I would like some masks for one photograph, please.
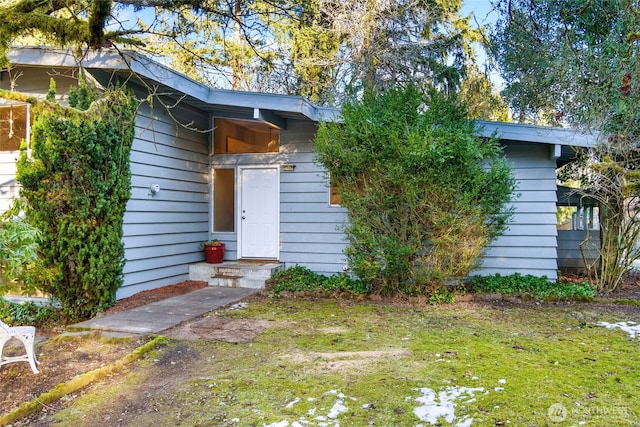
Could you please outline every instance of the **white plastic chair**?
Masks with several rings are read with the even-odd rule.
[[[34,351],[35,331],[35,327],[31,326],[21,326],[11,327],[7,325],[0,320],[0,366],[10,363],[25,361],[29,363],[34,374],[39,373],[37,366],[38,362]],[[26,354],[19,356],[4,356],[3,352],[5,344],[14,337],[23,343],[26,351]]]

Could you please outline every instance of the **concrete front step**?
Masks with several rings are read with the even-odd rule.
[[[191,264],[189,270],[189,280],[207,281],[210,286],[215,286],[241,288],[260,289],[265,288],[265,283],[275,272],[283,269],[285,265],[277,262],[252,263],[238,262],[224,262],[220,264],[212,264],[201,262],[202,263]]]

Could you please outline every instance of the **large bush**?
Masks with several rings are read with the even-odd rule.
[[[130,179],[129,156],[134,134],[134,120],[137,104],[132,97],[120,89],[106,90],[95,97],[83,85],[77,90],[73,90],[69,97],[70,107],[63,107],[53,101],[53,91],[49,92],[48,100],[38,103],[34,108],[35,117],[30,150],[23,150],[19,161],[17,178],[22,186],[22,196],[28,200],[27,218],[42,232],[42,264],[52,274],[52,279],[44,285],[44,290],[60,303],[65,314],[72,320],[86,318],[113,304],[116,292],[123,280],[124,250],[122,240],[122,226],[126,203],[130,196]]]
[[[316,138],[317,161],[329,171],[332,182],[337,188],[349,218],[345,231],[349,243],[346,253],[351,269],[363,280],[370,282],[372,292],[384,294],[427,294],[448,281],[463,278],[478,265],[479,257],[490,242],[504,231],[511,212],[508,205],[515,187],[513,175],[496,142],[474,137],[474,123],[467,119],[465,109],[453,98],[431,91],[426,94],[416,87],[411,86],[378,93],[367,92],[362,101],[345,105],[342,110],[342,123],[321,123]]]

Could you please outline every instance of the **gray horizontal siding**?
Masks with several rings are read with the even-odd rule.
[[[131,155],[132,194],[127,206],[123,228],[126,264],[124,269],[125,277],[123,286],[118,292],[117,298],[124,298],[140,291],[175,283],[187,279],[189,264],[203,260],[200,242],[208,240],[209,208],[208,196],[209,186],[208,134],[184,129],[174,123],[169,115],[163,113],[157,106],[152,112],[146,104],[141,106],[136,122],[136,134]],[[160,192],[153,197],[148,189],[152,183],[160,184]],[[198,120],[207,121],[207,115],[202,113]]]
[[[491,249],[498,248],[509,248],[513,249],[517,248],[521,248],[531,253],[533,253],[543,248],[548,248],[550,247],[555,249],[557,246],[557,240],[555,234],[546,235],[512,235],[508,232],[498,238],[499,245],[495,244],[490,246]]]
[[[202,233],[201,224],[197,222],[162,222],[163,233],[168,235],[175,234],[179,234]],[[123,234],[126,236],[145,236],[159,232],[158,231],[158,227],[155,223],[148,221],[144,222],[135,223],[131,222],[125,222],[123,229]],[[128,219],[125,216],[125,221]]]
[[[68,94],[69,88],[72,84],[77,86],[77,77],[70,75],[66,69],[56,69],[49,67],[45,68],[39,67],[19,67],[12,67],[11,73],[11,77],[15,79],[15,91],[31,95],[39,99],[44,99],[49,88],[51,77],[56,81],[57,100],[62,100],[64,95]],[[7,90],[11,90],[11,79],[6,71],[2,71],[2,77],[0,80],[0,88]]]
[[[334,234],[336,233],[343,237],[342,228],[344,223],[328,222],[320,223],[310,222],[306,223],[302,222],[288,222],[281,224],[281,233],[288,233],[292,235],[301,230],[307,230],[304,234],[310,233],[313,234]]]
[[[552,178],[525,179],[520,179],[518,182],[518,187],[516,192],[527,191],[555,191],[556,187],[556,181],[555,177],[551,179]]]
[[[179,223],[186,224],[202,222],[208,222],[208,213],[195,211],[197,212],[190,211],[188,205],[183,205],[183,211],[179,212],[157,211],[151,199],[147,205],[147,210],[139,212],[127,211],[124,218],[125,226],[129,224],[137,226],[147,224],[166,224]],[[156,225],[157,234],[163,234],[165,230],[157,230],[164,225]],[[133,201],[132,205],[136,203]]]
[[[507,234],[511,236],[528,236],[535,235],[536,232],[540,230],[537,224],[520,224],[510,223]],[[549,233],[554,233],[555,236],[555,231],[548,230]]]
[[[0,213],[4,212],[11,206],[13,199],[18,196],[20,188],[15,178],[16,170],[16,160],[19,155],[19,151],[8,151],[6,152],[0,152]]]
[[[555,212],[541,213],[522,213],[517,211],[513,218],[510,224],[522,225],[539,226],[538,230],[545,233],[549,233],[550,232],[547,226],[551,223],[555,224],[557,222],[557,218]]]
[[[584,273],[586,270],[580,246],[588,237],[588,242],[584,242],[585,255],[589,263],[595,262],[599,256],[600,241],[599,230],[590,230],[587,237],[587,230],[558,230],[558,266],[561,271],[565,273]]]
[[[346,245],[340,225],[344,223],[346,216],[343,209],[330,206],[328,185],[326,173],[314,161],[314,155],[312,151],[312,141],[315,130],[315,124],[291,121],[288,128],[281,136],[281,153],[285,163],[295,164],[295,172],[281,172],[280,179],[281,196],[280,201],[281,237],[280,260],[290,266],[298,264],[322,274],[330,275],[342,272],[346,262],[343,252]]]
[[[548,146],[543,144],[521,143],[511,143],[505,147],[505,153],[513,169],[517,182],[517,197],[512,204],[515,210],[507,231],[490,245],[483,258],[479,269],[471,274],[490,275],[498,274],[505,275],[516,273],[546,276],[552,280],[557,279],[557,271],[556,188],[555,162],[549,158]]]
[[[289,233],[288,242],[292,250],[296,248],[296,245],[313,245],[322,242],[322,246],[340,244],[345,244],[345,239],[343,233],[336,233],[334,228],[333,232],[328,232],[322,233],[314,231],[315,232],[297,233]],[[332,248],[325,248],[324,250],[332,251]],[[305,247],[298,249],[304,251]],[[310,250],[310,252],[315,252],[314,250]]]
[[[301,183],[288,181],[282,182],[280,186],[282,195],[287,201],[287,195],[291,198],[295,198],[297,194],[314,194],[316,198],[320,194],[325,196],[327,204],[329,199],[327,179],[319,175],[318,175],[315,181],[311,181],[305,182],[303,186],[299,185]]]
[[[318,223],[329,223],[337,225],[342,223],[345,219],[345,214],[340,211],[337,207],[334,212],[329,211],[327,212],[317,212],[319,211],[311,212],[306,211],[300,212],[281,212],[281,222],[286,223],[309,223],[313,224]],[[332,208],[328,206],[328,195],[326,195],[327,200],[324,204],[330,209]],[[320,208],[322,204],[318,203],[318,207]],[[308,209],[306,206],[300,209]]]
[[[191,232],[180,230],[181,231],[169,232],[154,239],[159,248],[168,245],[176,245],[187,244],[191,245],[195,241],[201,238],[201,232],[197,231]],[[146,234],[139,235],[129,235],[126,241],[126,248],[131,250],[140,248],[144,248],[148,252],[148,242]],[[194,249],[190,246],[186,247],[190,251]]]

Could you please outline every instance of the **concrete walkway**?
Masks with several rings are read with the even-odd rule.
[[[218,287],[210,286],[181,295],[169,298],[143,306],[110,315],[101,316],[67,327],[68,332],[78,331],[97,330],[139,335],[160,333],[184,322],[198,317],[207,312],[239,301],[246,297],[258,292],[260,289]]]

